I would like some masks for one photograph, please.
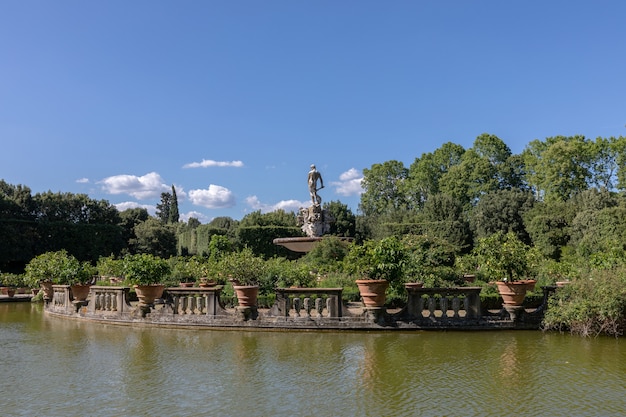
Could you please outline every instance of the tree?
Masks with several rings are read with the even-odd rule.
[[[571,203],[558,200],[549,200],[551,201],[536,202],[532,208],[525,212],[523,216],[525,227],[531,238],[534,247],[538,249],[540,253],[549,258],[555,260],[560,260],[564,247],[569,243],[571,231],[570,228],[573,220],[576,214],[576,209]]]
[[[425,234],[445,240],[456,247],[458,251],[468,250],[471,246],[472,238],[469,225],[467,221],[463,208],[459,201],[448,195],[442,194],[437,194],[432,196],[427,200],[419,214],[419,222],[421,223],[420,234]]]
[[[128,250],[132,253],[137,253],[137,248],[135,247],[137,240],[135,233],[135,226],[147,220],[150,216],[148,212],[145,208],[132,208],[122,211],[120,214],[120,219],[119,224],[122,229],[122,238],[125,243]]]
[[[156,216],[162,223],[167,224],[170,219],[170,214],[172,203],[172,194],[164,192],[161,195],[161,199],[160,203],[156,205]]]
[[[168,223],[178,223],[179,221],[179,210],[177,197],[176,192],[174,185],[172,185],[172,195],[169,213],[168,216]]]
[[[145,221],[136,225],[134,229],[136,240],[131,241],[134,245],[136,253],[145,253],[164,258],[176,255],[177,248],[176,245],[176,236],[172,227],[164,224],[158,219],[151,217]]]
[[[292,212],[287,212],[281,209],[266,213],[263,213],[259,210],[252,212],[244,216],[239,223],[239,227],[262,226],[277,226],[292,227],[296,226],[296,215]]]
[[[334,221],[331,225],[330,234],[336,236],[355,237],[356,217],[348,207],[348,206],[338,201],[333,201],[326,203],[324,203],[323,208],[329,212],[334,219]]]
[[[31,191],[28,187],[20,185],[15,186],[7,183],[4,180],[0,180],[0,219],[10,219],[29,220],[33,219],[34,203],[31,195]]]
[[[471,224],[477,238],[481,238],[489,236],[498,231],[502,231],[503,233],[514,232],[519,239],[526,243],[530,243],[530,239],[525,227],[522,215],[533,206],[534,200],[532,193],[519,190],[499,190],[488,193],[482,197],[471,213]]]
[[[403,190],[406,187],[402,184],[406,181],[408,175],[408,171],[400,161],[391,160],[380,164],[375,164],[369,169],[363,169],[363,175],[362,186],[364,191],[361,195],[361,200],[359,206],[361,212],[366,216],[380,214],[390,211],[407,208],[407,200]]]
[[[194,217],[190,217],[187,222],[188,227],[191,229],[196,229],[201,224],[199,220],[198,219]]]
[[[426,200],[432,195],[440,193],[439,183],[441,176],[448,172],[453,166],[458,165],[465,150],[462,146],[448,142],[443,145],[432,153],[424,153],[419,159],[417,157],[409,169],[408,177],[404,191],[407,199],[411,202],[411,206],[417,207],[421,207]]]
[[[584,136],[578,136],[568,137],[559,136],[548,138],[543,142],[537,140],[530,142],[523,153],[527,172],[527,178],[538,199],[558,199],[565,201],[577,193],[584,191],[592,180],[593,146]]]

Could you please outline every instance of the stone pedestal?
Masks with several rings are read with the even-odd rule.
[[[238,319],[243,321],[254,320],[258,319],[258,310],[256,306],[237,306],[235,309],[236,315]]]
[[[523,306],[518,306],[504,305],[503,307],[510,317],[512,321],[517,322],[519,321],[525,312],[525,310]]]
[[[383,307],[368,307],[364,309],[364,315],[367,321],[381,325],[383,325],[385,321],[384,318],[387,310]]]

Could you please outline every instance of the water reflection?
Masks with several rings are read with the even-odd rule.
[[[80,416],[86,411],[99,416],[200,415],[321,415],[374,416],[511,415],[511,410],[520,415],[619,415],[624,410],[626,351],[622,339],[582,339],[565,335],[534,332],[437,332],[351,333],[212,331],[123,327],[46,317],[35,307],[28,305],[0,305],[0,349],[3,354],[0,373],[14,377],[0,379],[0,389],[4,394],[2,415],[47,415]]]

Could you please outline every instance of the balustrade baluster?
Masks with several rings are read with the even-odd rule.
[[[442,317],[445,318],[449,315],[447,314],[448,310],[448,300],[447,296],[442,296],[440,299],[440,308],[442,312]]]
[[[319,297],[318,296],[315,300],[315,309],[317,313],[317,317],[322,317],[323,303],[323,298]]]
[[[307,317],[311,317],[311,314],[310,314],[312,306],[311,303],[311,298],[307,297],[305,297],[304,300],[304,310],[306,314]]]
[[[436,308],[436,301],[433,295],[428,298],[428,306],[429,316],[427,317],[435,317],[434,313]]]
[[[293,309],[294,307],[296,317],[300,317],[301,301],[302,300],[298,297],[294,297],[293,300]]]
[[[459,318],[460,302],[460,301],[459,297],[455,295],[452,300],[453,317],[455,318]]]

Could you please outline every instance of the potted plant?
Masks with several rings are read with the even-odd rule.
[[[74,299],[85,298],[89,291],[88,286],[94,271],[90,264],[86,262],[80,262],[72,255],[68,254],[66,250],[43,253],[32,259],[26,266],[25,271],[25,275],[31,287],[41,285],[44,292],[44,298],[51,299],[52,295],[52,285],[68,285],[73,286],[72,292]]]
[[[344,264],[349,272],[355,273],[361,277],[356,281],[361,297],[366,308],[380,308],[384,305],[386,298],[386,291],[389,286],[396,287],[403,284],[403,270],[407,257],[404,247],[398,239],[392,236],[378,241],[367,241],[362,245],[353,245],[344,260]]]
[[[255,255],[250,248],[245,248],[238,252],[234,252],[224,255],[219,261],[218,265],[220,272],[230,280],[238,300],[239,307],[244,308],[256,308],[259,289],[259,279],[263,274],[266,266],[264,260]]]
[[[116,259],[113,255],[105,257],[100,257],[96,264],[97,273],[99,277],[99,280],[109,284],[112,283],[119,283],[123,281],[124,271],[124,264],[123,259]]]
[[[475,253],[481,269],[489,276],[497,279],[496,284],[505,306],[521,306],[529,286],[534,284],[535,280],[528,280],[524,279],[529,270],[527,255],[530,249],[512,232],[504,233],[500,231],[488,237],[480,238],[475,249]]]
[[[165,286],[161,283],[165,277],[169,274],[170,270],[169,263],[165,260],[150,254],[137,254],[135,255],[128,255],[123,258],[124,272],[125,280],[128,284],[133,286],[139,300],[140,305],[144,306],[153,304],[156,299],[161,297]]]
[[[22,275],[15,274],[9,273],[3,273],[0,277],[0,282],[2,282],[2,294],[6,295],[11,298],[16,294],[16,288],[24,286],[24,279]]]

